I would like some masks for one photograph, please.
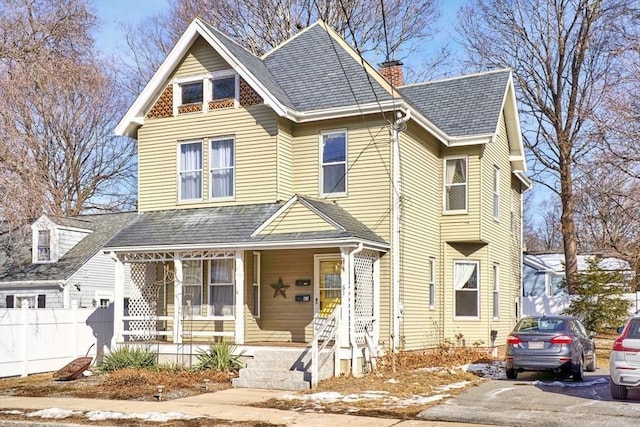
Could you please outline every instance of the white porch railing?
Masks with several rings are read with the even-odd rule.
[[[321,363],[320,358],[321,352],[325,349],[332,343],[331,349],[334,357],[334,376],[340,375],[340,356],[339,323],[341,306],[339,304],[328,317],[324,319],[319,319],[318,327],[311,341],[311,387],[314,388],[318,383],[320,365],[326,363],[326,359]]]

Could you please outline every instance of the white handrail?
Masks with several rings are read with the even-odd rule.
[[[311,340],[311,387],[313,388],[318,384],[320,363],[319,356],[321,351],[325,349],[333,341],[332,349],[334,357],[334,375],[338,376],[340,372],[340,366],[339,349],[340,345],[339,340],[340,305],[338,305],[329,316],[323,319]]]

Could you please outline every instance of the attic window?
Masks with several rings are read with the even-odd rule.
[[[181,96],[182,94],[181,103],[182,105],[199,103],[203,102],[203,81],[196,81],[198,82],[186,83],[180,85],[181,89]]]
[[[51,261],[51,247],[50,230],[39,230],[37,238],[37,261],[42,262]]]
[[[212,100],[216,101],[217,100],[232,99],[236,99],[236,79],[234,75],[229,77],[221,78],[212,80]]]

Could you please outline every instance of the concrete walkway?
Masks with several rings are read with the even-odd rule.
[[[408,421],[393,419],[334,414],[323,414],[251,407],[246,405],[265,401],[289,393],[283,391],[248,389],[229,389],[173,400],[156,402],[146,401],[131,401],[67,398],[0,396],[0,409],[11,409],[36,410],[54,408],[83,411],[107,411],[124,413],[177,412],[189,415],[236,421],[258,421],[289,426],[335,427],[339,426],[360,427],[415,427],[428,426],[437,427],[468,426],[468,424],[412,420]],[[52,421],[40,419],[38,425]],[[5,425],[0,414],[0,425]]]

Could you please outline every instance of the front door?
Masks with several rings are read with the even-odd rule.
[[[314,311],[316,318],[327,318],[341,302],[342,285],[341,281],[342,265],[341,259],[339,255],[315,255],[315,282],[318,286],[315,286]]]

